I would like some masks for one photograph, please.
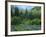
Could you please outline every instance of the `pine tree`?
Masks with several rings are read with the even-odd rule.
[[[22,16],[23,14],[21,9],[20,15]]]
[[[11,9],[11,16],[13,16],[12,13],[12,6]]]
[[[28,14],[27,7],[26,10],[25,14],[27,17]]]
[[[11,6],[11,16],[14,16],[13,10],[14,8],[14,6]]]
[[[18,7],[15,7],[15,16],[18,16],[19,15],[19,11]]]

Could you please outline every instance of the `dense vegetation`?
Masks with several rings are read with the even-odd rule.
[[[14,30],[12,29],[13,31],[25,31],[25,30],[32,30],[27,28],[27,27],[32,25],[41,25],[41,7],[38,6],[33,7],[32,9],[29,10],[27,8],[25,10],[21,9],[21,13],[18,7],[16,7],[14,8],[14,13],[12,7],[11,7],[11,26],[13,26],[14,25],[13,29],[14,28]],[[24,26],[26,27],[24,28]],[[38,30],[37,28],[36,30]],[[26,28],[26,29],[25,28]]]

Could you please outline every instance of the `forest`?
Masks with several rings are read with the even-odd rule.
[[[11,31],[25,31],[36,30],[40,30],[41,28],[41,7],[39,6],[33,6],[33,8],[29,9],[28,8],[22,9],[24,8],[21,9],[16,6],[15,7],[11,6]]]

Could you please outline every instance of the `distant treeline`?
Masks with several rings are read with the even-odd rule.
[[[12,18],[14,16],[20,16],[30,18],[41,18],[41,7],[40,6],[36,6],[32,8],[32,9],[28,11],[27,7],[25,10],[21,10],[21,12],[19,12],[19,8],[17,7],[13,8],[15,9],[15,12],[11,6],[11,14]],[[25,13],[22,12],[26,11],[25,12]]]

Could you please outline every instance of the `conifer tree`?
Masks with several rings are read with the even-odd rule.
[[[19,11],[18,7],[15,7],[15,16],[18,16],[19,15]]]
[[[25,14],[27,17],[28,14],[27,7],[26,10]]]

